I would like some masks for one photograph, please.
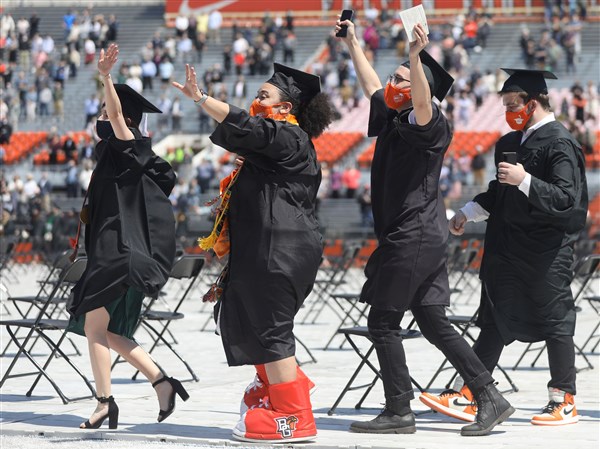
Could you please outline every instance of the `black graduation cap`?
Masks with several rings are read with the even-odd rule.
[[[454,81],[454,78],[441,66],[437,62],[429,53],[424,50],[422,50],[419,54],[426,78],[430,87],[431,92],[439,101],[443,101]],[[407,61],[401,65],[410,68],[410,61]]]
[[[114,84],[115,89],[120,100],[123,113],[124,116],[129,117],[138,127],[141,122],[143,113],[162,113],[162,111],[133,89],[128,84]]]
[[[320,77],[315,75],[304,72],[278,63],[274,63],[274,75],[266,82],[275,86],[287,94],[293,99],[302,102],[307,102],[321,91],[320,82]]]
[[[500,68],[510,75],[505,82],[499,93],[518,92],[525,92],[529,94],[548,94],[548,91],[545,79],[557,79],[556,75],[549,71],[541,70],[511,69],[509,68]]]

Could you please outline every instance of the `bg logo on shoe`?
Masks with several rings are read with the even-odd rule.
[[[291,415],[293,416],[277,418],[274,419],[277,424],[277,432],[281,434],[282,438],[289,438],[293,436],[293,433],[296,429],[296,425],[298,421],[298,417]]]

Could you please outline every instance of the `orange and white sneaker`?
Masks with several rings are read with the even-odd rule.
[[[573,395],[569,393],[565,393],[563,402],[557,402],[551,399],[540,415],[535,415],[531,420],[532,425],[555,426],[574,424],[579,421],[579,416],[576,409]]]
[[[474,422],[477,411],[477,407],[474,400],[471,392],[467,386],[463,386],[459,392],[452,389],[446,390],[438,396],[428,393],[422,393],[419,398],[425,405],[438,412],[448,416],[469,422]]]

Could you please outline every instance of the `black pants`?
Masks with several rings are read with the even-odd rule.
[[[548,388],[556,388],[574,395],[576,394],[576,377],[574,341],[572,336],[557,336],[546,340],[551,379],[548,383]],[[478,321],[481,331],[473,347],[474,351],[489,372],[492,372],[494,368],[497,364],[504,348],[504,343],[501,336],[498,331],[490,308],[486,307],[482,307]]]
[[[405,313],[377,309],[372,307],[368,317],[368,326],[370,335],[374,343],[380,365],[386,399],[387,403],[402,401],[407,401],[414,398],[413,390],[410,379],[400,332],[400,323]],[[493,382],[493,378],[465,340],[458,333],[447,319],[444,306],[440,305],[431,305],[411,308],[420,330],[426,339],[443,352],[446,357],[465,381],[471,391],[476,392],[486,385]]]

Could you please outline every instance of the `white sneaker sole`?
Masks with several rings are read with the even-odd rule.
[[[537,421],[534,419],[531,420],[531,424],[535,425],[544,426],[559,426],[572,424],[576,424],[579,420],[579,415],[568,420],[564,419],[560,421]]]

